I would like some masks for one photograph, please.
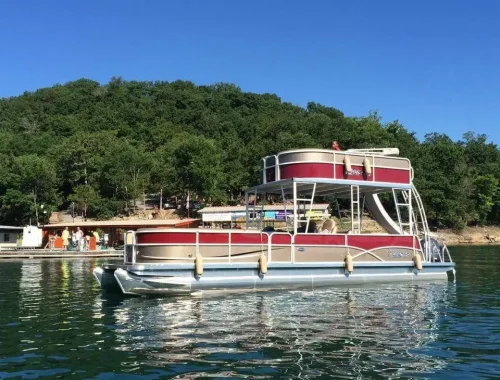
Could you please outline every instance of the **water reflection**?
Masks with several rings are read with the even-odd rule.
[[[423,373],[444,367],[447,363],[441,359],[416,355],[412,351],[433,342],[438,336],[440,311],[456,298],[454,284],[442,283],[407,285],[390,285],[370,287],[325,289],[312,292],[299,291],[237,294],[156,299],[152,298],[139,298],[125,299],[114,311],[118,341],[116,349],[127,352],[147,353],[148,361],[143,363],[162,367],[167,363],[187,363],[198,366],[223,366],[231,372],[257,375],[255,367],[264,373],[282,372],[295,376],[335,375],[360,376],[367,372],[401,376],[407,371]]]
[[[448,376],[493,377],[499,374],[500,312],[498,276],[486,275],[488,269],[493,275],[497,269],[475,255],[475,261],[467,261],[468,271],[459,272],[467,281],[412,284],[398,284],[335,288],[310,291],[290,291],[259,293],[215,293],[201,296],[170,298],[126,298],[117,294],[101,292],[90,273],[99,262],[84,260],[32,260],[0,263],[0,377],[50,378],[57,376],[97,379],[125,375],[135,379],[220,377],[253,378],[389,378],[400,377],[427,378]],[[468,276],[474,272],[481,276]]]
[[[42,269],[40,260],[34,261],[26,261],[21,264],[21,274],[19,284],[19,307],[20,319],[36,319],[39,315],[41,293]]]

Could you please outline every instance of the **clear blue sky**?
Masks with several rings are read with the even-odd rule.
[[[105,83],[114,75],[129,80],[191,80],[197,84],[233,81],[245,91],[277,93],[283,100],[303,106],[312,101],[335,107],[349,116],[361,116],[377,109],[385,121],[397,119],[421,138],[428,132],[443,132],[458,140],[467,130],[487,134],[494,143],[500,143],[500,131],[497,112],[500,108],[500,1],[490,0],[349,1],[222,0],[134,1],[3,1],[0,7],[0,29],[2,40],[0,59],[0,98],[85,77]]]

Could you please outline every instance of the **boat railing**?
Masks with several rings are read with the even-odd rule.
[[[445,262],[445,253],[448,258],[449,262],[451,262],[453,261],[451,255],[447,246],[443,242],[442,251],[442,261]]]
[[[443,239],[442,239],[436,234],[429,232],[420,236],[420,241],[423,241],[423,247],[424,260],[430,262],[436,262],[434,261],[443,262],[453,262],[450,251],[449,250]]]
[[[205,246],[227,246],[228,250],[228,263],[231,263],[232,257],[232,248],[239,246],[251,246],[260,247],[260,252],[246,257],[257,256],[266,253],[270,262],[272,255],[272,247],[285,245],[291,246],[291,242],[292,238],[290,233],[280,232],[269,233],[258,230],[253,231],[241,230],[212,230],[174,229],[170,230],[150,229],[151,230],[128,231],[125,236],[124,259],[125,263],[132,264],[136,264],[137,251],[142,246],[152,245],[159,246],[179,245],[190,246],[194,246],[196,255],[200,253],[200,247]],[[193,236],[178,242],[166,242],[160,243],[156,241],[146,242],[141,242],[140,235],[145,234],[158,234],[161,233],[167,233],[176,234],[180,236],[192,235]],[[204,260],[220,260],[220,257],[204,257]],[[283,236],[287,238],[287,242],[278,239]]]
[[[302,149],[300,150],[293,150],[281,152],[275,155],[272,155],[262,158],[262,184],[282,180],[281,168],[288,165],[308,163],[315,164],[346,165],[346,158],[355,157],[362,159],[368,159],[373,181],[376,181],[376,173],[375,168],[406,170],[410,172],[410,183],[413,179],[413,169],[408,158],[386,155],[369,150],[365,152],[352,150],[341,151],[318,149]],[[399,162],[403,161],[407,163],[406,167],[396,166],[387,166],[387,160],[394,162]],[[332,170],[332,179],[345,179],[344,175],[338,176],[336,170]],[[313,159],[306,159],[308,156],[299,157],[306,154],[319,155]],[[296,159],[287,160],[285,156],[292,156],[297,155]],[[361,162],[353,165],[364,166]]]
[[[225,247],[227,254],[227,263],[231,263],[233,258],[232,254],[236,247],[251,246],[258,248],[253,252],[244,256],[248,258],[257,257],[266,253],[268,262],[295,263],[297,251],[301,252],[309,247],[351,247],[360,251],[359,255],[367,253],[384,261],[375,251],[380,249],[401,248],[407,248],[412,249],[414,255],[422,250],[415,235],[365,234],[338,234],[300,233],[293,235],[286,232],[272,232],[239,230],[210,230],[174,229],[170,230],[150,229],[149,230],[129,231],[125,234],[124,263],[135,265],[138,251],[145,246],[173,246],[180,245],[193,247],[196,255],[200,254],[208,262],[221,259],[221,257],[203,256],[203,247],[214,246]],[[172,234],[172,240],[163,239],[156,234]],[[185,260],[185,257],[175,257],[163,258],[159,260]],[[275,258],[272,254],[280,256]],[[242,256],[238,255],[240,261]]]

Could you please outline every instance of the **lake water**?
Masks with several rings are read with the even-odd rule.
[[[500,247],[452,247],[451,252],[457,264],[458,282],[442,282],[333,288],[311,291],[294,291],[169,298],[129,298],[101,292],[91,274],[92,270],[100,262],[89,260],[52,260],[0,261],[0,379],[79,378],[112,379],[216,378],[230,377],[235,378],[434,378],[445,379],[500,378]]]

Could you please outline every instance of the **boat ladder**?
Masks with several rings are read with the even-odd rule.
[[[352,185],[351,188],[351,230],[353,234],[357,234],[361,233],[361,228],[360,205],[360,193],[358,185]]]

